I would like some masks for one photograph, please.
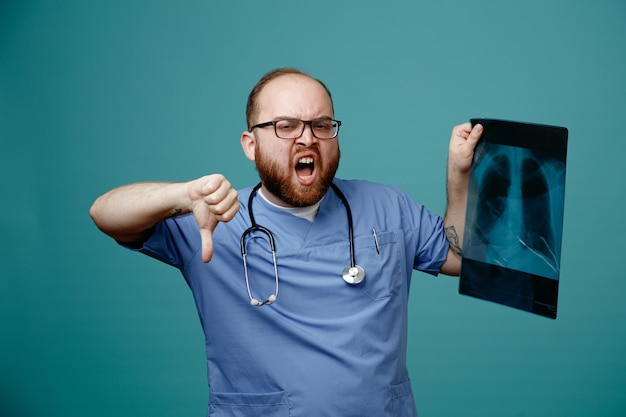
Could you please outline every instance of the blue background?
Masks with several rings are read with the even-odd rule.
[[[409,365],[420,416],[626,416],[626,283],[623,266],[626,92],[626,4],[623,0],[498,2],[494,1],[254,1],[0,0],[0,184],[4,212],[0,219],[0,416],[203,416],[207,400],[203,339],[189,290],[176,270],[120,248],[95,228],[87,213],[95,197],[119,184],[145,180],[188,180],[211,172],[223,172],[237,188],[257,181],[256,171],[240,149],[239,136],[245,128],[244,106],[248,92],[262,74],[274,67],[295,66],[324,80],[333,92],[337,117],[344,122],[340,137],[343,154],[339,175],[399,185],[420,202],[439,214],[445,209],[445,167],[451,126],[478,116],[566,126],[570,131],[558,319],[552,320],[457,294],[458,279],[415,274],[411,297]]]

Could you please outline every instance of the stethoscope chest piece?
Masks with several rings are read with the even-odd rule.
[[[347,266],[342,272],[342,276],[345,282],[352,285],[356,285],[360,283],[364,280],[365,276],[365,272],[363,268],[358,265],[353,266]]]

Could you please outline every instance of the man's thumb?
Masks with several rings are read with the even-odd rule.
[[[200,228],[200,232],[202,244],[202,258],[203,262],[208,263],[212,259],[214,248],[213,243],[212,234],[218,224],[218,220],[214,216],[210,216],[209,220],[205,226]]]

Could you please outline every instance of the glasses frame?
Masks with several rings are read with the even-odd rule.
[[[263,128],[273,126],[275,133],[276,137],[287,140],[297,139],[302,136],[307,125],[308,125],[310,129],[313,136],[318,139],[323,140],[335,139],[338,135],[342,122],[338,120],[326,118],[318,118],[320,119],[308,120],[308,121],[297,119],[280,119],[278,120],[260,123],[250,127],[249,132],[251,132],[256,128]],[[301,132],[298,136],[290,138],[285,138],[280,136],[276,128],[277,123],[285,120],[302,122],[303,123]],[[316,122],[321,120],[326,121],[331,121],[336,123],[337,127],[334,136],[327,138],[321,138],[316,135],[314,130],[312,127],[312,123]]]

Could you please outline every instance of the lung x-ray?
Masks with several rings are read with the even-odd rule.
[[[485,130],[476,148],[471,170],[463,249],[463,256],[459,292],[551,318],[556,318],[563,222],[567,143],[568,132],[566,128],[486,119],[473,119],[472,124],[482,124]]]

